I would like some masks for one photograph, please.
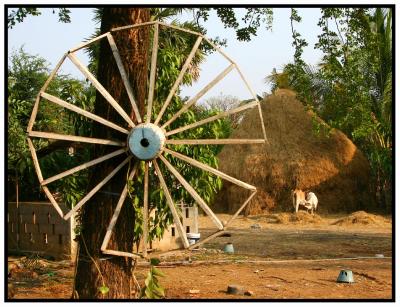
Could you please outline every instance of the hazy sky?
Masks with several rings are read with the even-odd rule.
[[[238,42],[235,37],[235,31],[224,29],[217,16],[212,15],[205,25],[208,31],[207,37],[213,37],[217,36],[228,39],[228,45],[224,50],[239,66],[257,94],[269,91],[269,86],[264,82],[264,78],[275,68],[279,71],[285,64],[292,61],[294,49],[291,45],[292,41],[290,23],[290,8],[274,8],[274,17],[273,28],[271,32],[261,27],[256,36],[249,42]],[[57,14],[52,14],[51,9],[43,9],[42,15],[38,17],[29,17],[22,23],[17,25],[12,29],[8,31],[8,51],[16,50],[23,45],[27,53],[40,55],[50,63],[52,68],[67,50],[77,45],[94,32],[95,24],[93,20],[93,9],[85,8],[72,8],[71,23],[65,24],[57,22]],[[309,44],[305,49],[304,58],[307,63],[315,64],[320,61],[321,53],[313,48],[320,30],[317,25],[321,10],[312,8],[299,9],[299,13],[303,19],[302,23],[296,25],[296,29],[306,39]],[[191,87],[182,89],[182,94],[192,96],[230,64],[216,52],[207,58],[206,62],[201,67],[201,79]],[[207,94],[203,99],[221,94],[236,96],[244,100],[251,97],[236,72],[231,72],[228,76]],[[67,62],[62,67],[63,72],[81,78],[82,76],[71,63]],[[87,56],[81,51],[78,56],[85,64],[88,60]]]

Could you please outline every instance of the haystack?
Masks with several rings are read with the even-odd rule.
[[[226,145],[219,155],[219,169],[239,179],[257,186],[258,192],[245,210],[244,214],[257,214],[273,211],[292,211],[291,189],[296,187],[305,190],[311,190],[316,194],[319,200],[318,212],[349,212],[371,208],[373,198],[369,188],[370,173],[368,161],[365,157],[345,134],[340,131],[333,129],[330,135],[316,132],[314,127],[316,119],[321,125],[326,125],[323,121],[317,118],[311,111],[307,111],[294,92],[287,90],[277,90],[274,95],[270,95],[261,103],[263,116],[268,140],[268,144],[262,145]],[[247,197],[248,192],[228,182],[224,182],[223,188],[217,196],[213,208],[218,212],[233,213]],[[231,138],[247,138],[262,137],[261,128],[258,117],[258,110],[254,108],[246,113],[240,126],[234,132]]]

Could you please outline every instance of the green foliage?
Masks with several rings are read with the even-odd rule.
[[[165,275],[161,270],[156,268],[154,262],[154,260],[151,264],[151,266],[147,276],[145,280],[145,284],[143,288],[141,289],[140,298],[157,299],[159,299],[165,297],[165,290],[160,284],[158,277],[165,277]]]
[[[19,8],[12,10],[8,15],[8,28],[13,28],[16,24],[24,21],[24,19],[30,15],[33,16],[37,16],[41,15],[42,12],[36,7],[29,7],[25,8],[23,7],[19,7]],[[70,10],[66,8],[58,8],[58,21],[61,22],[65,23],[69,23],[71,22],[70,15]],[[54,15],[56,13],[55,9],[51,9]]]
[[[305,39],[301,38],[301,34],[297,32],[294,27],[294,22],[300,23],[302,19],[301,18],[298,14],[297,10],[292,8],[291,11],[291,16],[290,16],[292,35],[293,41],[292,46],[296,47],[295,48],[294,59],[294,63],[298,65],[300,65],[304,64],[304,63],[301,58],[303,52],[303,48],[307,46],[308,45]]]
[[[338,128],[348,135],[363,151],[368,157],[374,176],[377,189],[378,201],[384,208],[390,208],[391,204],[388,196],[391,192],[392,172],[391,166],[392,160],[392,70],[392,13],[390,9],[344,8],[324,8],[318,24],[321,28],[321,33],[315,46],[323,52],[323,57],[318,70],[305,64],[301,58],[302,49],[305,45],[299,38],[292,25],[293,43],[295,49],[294,62],[286,65],[282,73],[288,76],[290,87],[297,91],[300,98],[332,127]],[[291,21],[299,21],[299,16],[292,11]]]
[[[230,7],[217,7],[213,8],[201,7],[203,8],[194,9],[194,12],[197,16],[197,21],[203,20],[206,21],[208,20],[210,11],[214,10],[219,18],[223,24],[225,28],[231,28],[235,30],[238,41],[250,41],[252,37],[257,35],[257,30],[261,27],[262,23],[268,31],[272,28],[273,14],[272,9],[268,8],[244,8],[244,16],[240,19],[237,12],[234,8]],[[242,25],[240,24],[240,20],[245,24]]]
[[[100,293],[103,295],[105,295],[109,292],[109,288],[108,287],[103,285],[104,286],[102,286],[98,288]]]
[[[11,54],[8,70],[8,149],[7,153],[8,171],[16,176],[21,183],[20,194],[20,199],[27,200],[37,200],[43,197],[40,191],[27,142],[25,132],[37,94],[47,79],[49,73],[48,64],[43,58],[27,54],[22,48]],[[52,104],[42,100],[36,120],[34,128],[39,130],[82,135],[83,134],[90,135],[90,128],[91,122],[76,113],[64,110]],[[65,170],[67,167],[71,168],[88,160],[88,150],[80,150],[73,156],[68,155],[68,147],[55,147],[56,142],[52,142],[42,139],[33,139],[34,144],[40,158],[42,172],[45,178]],[[94,90],[82,82],[65,75],[58,75],[50,84],[46,91],[71,103],[92,111],[94,100]],[[52,190],[62,196],[67,205],[72,206],[82,197],[87,181],[87,172],[80,172],[79,175],[70,176],[58,181],[52,185]],[[41,152],[47,152],[42,157]]]

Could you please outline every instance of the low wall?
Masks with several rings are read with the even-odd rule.
[[[163,238],[160,240],[156,239],[150,244],[149,248],[160,251],[166,251],[174,249],[183,248],[183,244],[178,232],[174,223],[165,230]],[[181,209],[181,220],[185,233],[199,233],[198,220],[198,209],[196,205],[191,207],[179,205]]]
[[[56,259],[70,259],[74,258],[76,247],[76,243],[73,239],[73,218],[67,221],[61,218],[50,202],[19,202],[17,207],[17,202],[8,202],[7,220],[8,228],[8,252],[36,253],[43,256],[52,257]]]
[[[73,218],[66,221],[61,218],[50,202],[19,202],[17,207],[17,202],[8,202],[8,213],[7,217],[8,231],[8,252],[35,253],[43,256],[52,257],[56,259],[75,259],[77,243],[73,240],[75,223]],[[174,223],[167,228],[161,240],[155,240],[149,244],[149,249],[165,251],[184,247],[182,243]],[[182,214],[181,221],[185,232],[198,233],[198,210],[197,206],[190,207],[184,206],[180,206]],[[60,203],[60,206],[65,213],[68,210]]]

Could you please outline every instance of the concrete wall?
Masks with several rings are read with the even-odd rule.
[[[17,207],[16,202],[8,202],[8,214],[7,218],[8,230],[8,252],[23,252],[36,253],[40,255],[53,257],[56,259],[68,259],[73,257],[76,249],[76,244],[73,240],[73,218],[67,221],[61,218],[50,202],[19,202]]]
[[[74,217],[67,221],[60,217],[50,202],[19,202],[18,208],[16,202],[8,202],[8,214],[7,218],[8,226],[8,251],[13,252],[36,253],[40,255],[53,257],[56,259],[68,259],[75,260],[76,244],[74,240]],[[165,251],[184,247],[182,243],[177,230],[175,224],[171,224],[165,232],[162,240],[155,240],[149,244],[149,249]],[[197,206],[189,207],[181,205],[182,219],[181,221],[184,228],[185,232],[198,233],[198,210]],[[68,211],[60,204],[64,212]]]
[[[155,250],[162,251],[166,251],[180,248],[184,248],[178,232],[174,223],[165,230],[163,238],[160,240],[155,240],[150,244],[149,248]],[[180,205],[182,214],[182,218],[181,222],[186,233],[198,233],[198,210],[197,206],[190,207],[182,205]]]

